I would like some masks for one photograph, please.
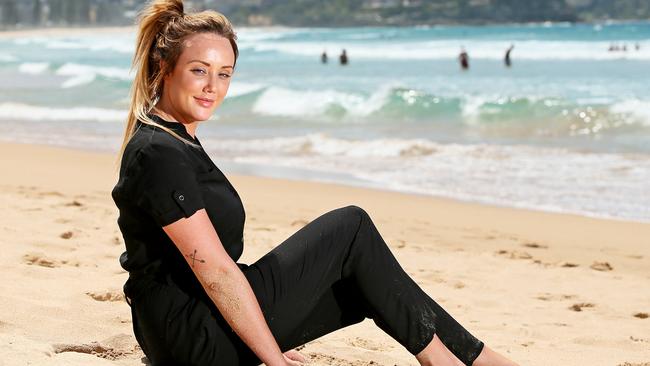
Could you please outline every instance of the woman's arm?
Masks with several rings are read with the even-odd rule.
[[[299,364],[285,358],[281,352],[264,318],[258,302],[247,280],[242,272],[225,250],[205,210],[201,209],[188,218],[181,219],[163,228],[185,258],[205,290],[230,326],[258,357],[261,361],[270,366]]]

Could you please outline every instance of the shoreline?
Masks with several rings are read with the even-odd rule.
[[[357,186],[345,183],[316,181],[294,178],[285,178],[247,174],[233,173],[228,169],[222,169],[237,189],[237,181],[246,189],[255,190],[257,186],[270,186],[289,195],[301,196],[300,200],[314,200],[314,204],[322,204],[320,212],[356,203],[355,195],[362,197],[367,193],[371,196],[378,197],[395,203],[400,202],[419,204],[432,208],[437,207],[444,207],[454,213],[467,212],[479,212],[487,221],[478,225],[492,228],[495,221],[507,222],[507,217],[516,216],[528,225],[535,226],[542,222],[548,222],[552,225],[561,224],[569,229],[561,235],[571,234],[579,238],[580,232],[568,228],[574,225],[596,227],[603,225],[617,226],[621,232],[633,232],[647,230],[650,238],[650,223],[611,218],[593,217],[571,213],[554,212],[525,208],[495,205],[416,193],[396,191],[379,187]],[[72,170],[65,172],[57,167],[57,163],[62,159],[76,160],[85,165],[98,160],[102,162],[101,166],[90,165],[85,169],[93,175],[92,186],[95,191],[109,191],[117,181],[119,167],[116,163],[115,154],[104,151],[95,151],[35,144],[14,144],[0,141],[0,152],[8,156],[7,150],[18,150],[19,155],[41,154],[40,165],[44,159],[51,160],[44,173],[49,177],[47,186],[65,192],[71,193],[77,190],[90,188],[85,184],[68,178],[74,174]],[[300,188],[306,188],[337,193],[341,193],[350,200],[329,200],[300,193]],[[30,171],[22,175],[15,175],[2,181],[15,185],[28,183],[33,177]],[[7,171],[18,171],[19,160],[8,164],[4,162],[0,167]],[[559,237],[551,233],[544,233],[550,239]],[[410,218],[418,220],[417,214],[411,213]],[[373,201],[367,201],[368,206],[374,206]],[[246,198],[242,196],[242,200],[246,203]],[[543,234],[543,229],[537,233]],[[104,179],[98,181],[99,176]],[[639,250],[645,246],[638,246]]]
[[[241,263],[252,263],[319,215],[338,207],[354,204],[367,211],[401,265],[422,288],[477,337],[523,365],[642,365],[650,360],[647,330],[650,296],[650,225],[488,206],[380,190],[331,184],[227,174],[243,201],[247,214]],[[0,239],[3,249],[0,265],[5,280],[0,285],[0,352],[5,366],[26,364],[88,366],[137,364],[144,355],[134,340],[129,308],[120,289],[128,274],[119,267],[118,257],[125,249],[116,221],[118,213],[109,194],[118,177],[113,154],[44,146],[2,142],[0,168],[5,173],[0,181],[0,203],[9,211],[0,227]],[[417,365],[411,354],[367,320],[313,341],[301,349],[314,366],[351,366],[372,363],[379,365]]]
[[[514,204],[485,202],[459,198],[428,194],[415,191],[400,190],[382,187],[375,183],[354,177],[346,177],[338,173],[303,170],[303,168],[275,167],[268,169],[259,164],[249,163],[240,163],[232,161],[219,161],[220,168],[231,175],[265,179],[265,178],[291,181],[339,185],[346,187],[362,189],[369,189],[388,193],[403,194],[417,197],[438,199],[445,201],[464,204],[484,206],[497,209],[507,209],[573,216],[583,218],[640,224],[650,224],[650,220],[624,218],[612,216],[605,214],[593,214],[585,212],[578,212],[529,207]],[[118,152],[108,148],[97,148],[77,147],[39,143],[4,141],[0,139],[0,145],[7,144],[28,145],[32,146],[110,155],[115,157]],[[304,176],[307,173],[309,177]]]

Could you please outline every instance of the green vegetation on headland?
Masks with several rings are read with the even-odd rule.
[[[323,26],[327,27],[360,26],[458,24],[519,23],[552,21],[557,22],[590,22],[608,20],[650,20],[650,0],[325,0],[185,0],[186,8],[196,10],[215,9],[224,13],[237,25]],[[140,0],[0,0],[0,28],[10,28],[52,26],[121,25],[133,24],[135,15],[145,2]]]
[[[650,19],[650,1],[646,0],[430,0],[335,0],[327,1],[305,0],[265,0],[244,2],[239,6],[231,9],[231,17],[236,23],[259,24],[277,24],[291,26],[355,26],[461,24],[516,23],[539,22],[589,22],[607,20],[641,20]]]

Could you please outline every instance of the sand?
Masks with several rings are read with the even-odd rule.
[[[464,203],[444,199],[328,184],[228,175],[243,199],[247,214],[243,262],[251,263],[299,228],[326,211],[351,203],[367,210],[403,266],[427,292],[479,338],[523,365],[650,365],[650,228],[650,224],[597,219]],[[128,275],[119,266],[118,257],[125,248],[116,221],[118,213],[109,194],[116,180],[115,160],[113,155],[40,146],[0,143],[0,206],[3,210],[0,226],[0,269],[3,279],[0,285],[0,365],[142,365],[144,355],[133,338],[129,306],[125,303],[121,288]],[[299,350],[316,365],[418,365],[412,357],[399,345],[368,320],[307,344]]]

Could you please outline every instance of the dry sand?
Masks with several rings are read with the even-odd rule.
[[[650,263],[650,225],[462,203],[449,200],[336,185],[230,175],[242,198],[247,211],[243,262],[250,263],[318,215],[336,207],[355,203],[368,211],[403,266],[427,292],[479,338],[524,365],[650,365]],[[0,231],[2,281],[0,291],[0,365],[140,365],[144,357],[132,335],[129,308],[120,289],[127,276],[117,263],[124,246],[116,223],[117,211],[109,195],[117,177],[113,155],[35,146],[1,143],[0,206],[3,210]],[[410,355],[369,320],[306,344],[301,350],[316,365],[417,365]]]

